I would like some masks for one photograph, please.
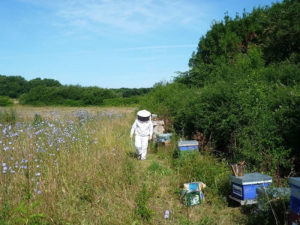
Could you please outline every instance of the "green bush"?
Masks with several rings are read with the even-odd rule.
[[[11,99],[9,97],[5,96],[0,96],[0,106],[9,106],[13,105],[13,103]]]
[[[39,86],[31,89],[28,93],[24,94],[20,98],[20,103],[25,104],[41,106],[46,105],[56,105],[77,106],[100,105],[104,104],[103,103],[104,99],[116,97],[112,90],[95,87],[66,86],[61,86],[47,87]]]
[[[209,31],[199,41],[197,52],[193,53],[189,62],[190,70],[179,74],[175,79],[175,83],[185,84],[187,88],[173,89],[169,87],[179,87],[175,84],[170,84],[152,91],[150,95],[159,101],[166,116],[172,119],[176,131],[190,137],[197,131],[205,135],[206,140],[212,141],[214,148],[225,153],[231,161],[246,160],[250,170],[262,170],[282,175],[287,174],[300,162],[300,156],[297,150],[300,143],[296,136],[300,131],[299,83],[300,77],[299,51],[296,47],[299,30],[299,1],[285,0],[283,2],[274,4],[270,7],[256,8],[250,13],[245,13],[232,19],[226,14],[223,21],[214,23]],[[185,96],[180,102],[173,101],[184,92]],[[165,94],[168,100],[161,99],[159,94]],[[155,106],[155,101],[150,97],[149,103]],[[187,92],[193,93],[197,98],[190,97]],[[199,87],[198,95],[193,87]],[[175,107],[169,101],[177,102]]]
[[[140,96],[134,96],[130,97],[124,97],[114,98],[104,99],[103,101],[103,105],[106,106],[134,106],[138,105],[138,104],[140,100]]]
[[[230,161],[236,162],[242,160],[246,160],[249,170],[274,172],[278,174],[282,171],[289,171],[299,160],[299,153],[296,148],[300,143],[296,135],[300,130],[300,102],[299,82],[300,72],[298,64],[290,64],[288,61],[263,67],[264,61],[262,57],[262,53],[258,47],[252,46],[248,49],[248,54],[237,54],[236,65],[226,64],[221,64],[211,71],[210,77],[205,81],[205,85],[201,88],[187,86],[176,82],[168,84],[160,84],[155,87],[144,100],[141,106],[157,113],[171,121],[176,132],[191,139],[194,133],[199,132],[204,134],[206,140],[212,142],[213,148],[224,153]],[[289,160],[294,156],[294,161]]]

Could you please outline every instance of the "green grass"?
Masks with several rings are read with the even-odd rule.
[[[245,224],[247,220],[247,215],[243,214],[239,207],[228,207],[225,196],[228,186],[228,169],[224,162],[220,162],[211,155],[201,154],[183,158],[173,159],[173,153],[176,143],[166,146],[159,146],[156,150],[151,143],[146,161],[139,161],[135,158],[130,144],[129,131],[134,119],[134,109],[124,108],[71,108],[63,107],[51,108],[15,107],[17,121],[5,135],[2,131],[5,125],[0,127],[2,144],[0,153],[1,163],[6,163],[7,169],[3,174],[3,164],[0,173],[0,188],[2,192],[0,196],[0,224],[226,224]],[[180,201],[180,188],[183,182],[202,181],[208,185],[205,191],[206,199],[202,205],[187,209]],[[165,221],[164,216],[165,209],[170,211],[170,218]],[[9,137],[10,133],[18,132],[17,136]],[[2,150],[5,145],[9,150]],[[18,160],[18,168],[14,167]],[[22,170],[21,165],[27,168]]]

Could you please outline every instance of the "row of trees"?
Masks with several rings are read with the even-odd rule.
[[[78,106],[111,104],[114,105],[128,105],[137,104],[138,100],[138,96],[144,95],[150,91],[150,88],[133,88],[107,89],[96,87],[82,87],[78,85],[62,85],[59,81],[52,79],[42,79],[38,78],[28,81],[26,81],[22,76],[6,76],[0,75],[0,96],[7,96],[1,98],[2,105],[8,105],[12,103],[6,97],[15,98],[19,98],[19,102],[22,104],[39,105],[59,105]]]
[[[62,86],[57,80],[49,79],[42,79],[38,78],[27,81],[21,76],[8,76],[0,75],[0,96],[7,96],[11,98],[17,98],[21,95],[27,92],[36,87],[42,86],[45,87],[57,87]]]
[[[172,83],[157,85],[144,100],[143,106],[162,115],[172,121],[177,132],[189,137],[199,132],[203,134],[206,142],[212,142],[215,149],[226,154],[231,161],[246,160],[249,168],[279,173],[286,173],[296,168],[300,168],[300,152],[296,150],[300,145],[299,137],[300,131],[300,70],[299,66],[300,50],[299,38],[300,34],[300,1],[286,0],[268,7],[254,9],[250,14],[246,13],[233,19],[226,15],[223,21],[214,24],[204,37],[200,39],[197,52],[193,53],[189,62],[190,70],[179,74]]]

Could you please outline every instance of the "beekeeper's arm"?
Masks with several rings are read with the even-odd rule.
[[[149,136],[150,140],[152,140],[153,134],[153,124],[151,120],[150,122],[150,126],[149,124],[150,128],[149,126],[150,132],[149,131],[150,134],[150,138]]]
[[[135,121],[132,126],[130,134],[130,138],[132,138],[136,128],[136,121]]]

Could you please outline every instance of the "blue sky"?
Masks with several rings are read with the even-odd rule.
[[[196,51],[199,40],[209,29],[214,19],[219,22],[227,11],[230,16],[242,13],[244,9],[250,13],[253,7],[269,5],[276,0],[180,0],[0,0],[0,25],[1,29],[0,42],[0,75],[20,75],[29,80],[37,77],[57,79],[63,84],[78,84],[84,86],[97,86],[106,88],[135,87],[149,87],[160,81],[170,81],[175,75],[175,71],[186,71],[188,67],[188,61],[193,51]]]

